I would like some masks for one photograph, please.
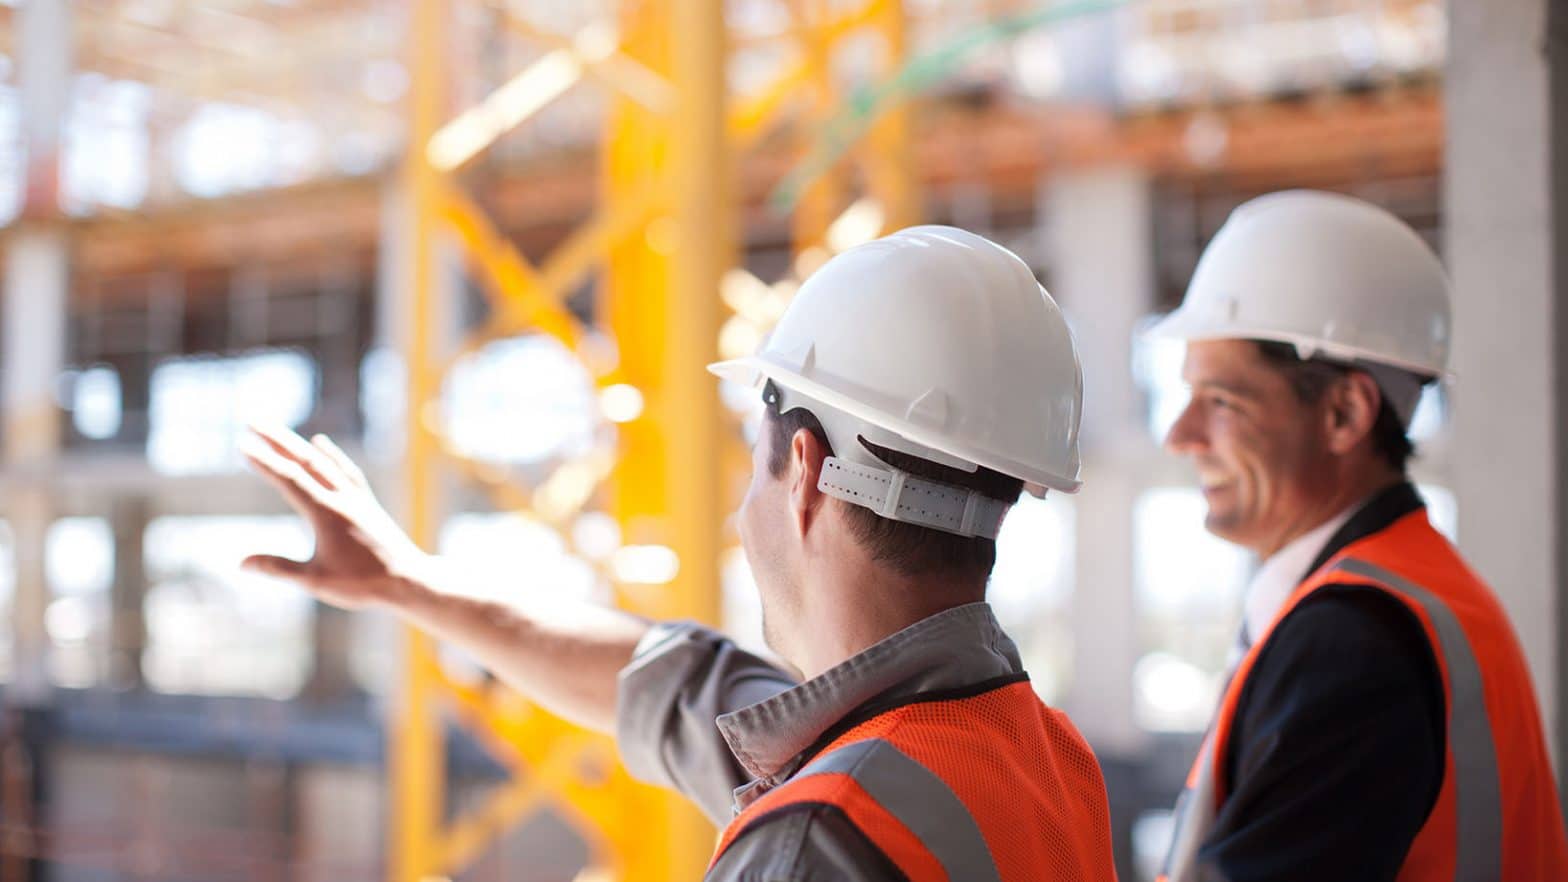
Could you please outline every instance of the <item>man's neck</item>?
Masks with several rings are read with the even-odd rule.
[[[879,564],[863,559],[824,569],[805,590],[801,621],[791,623],[795,646],[790,660],[806,679],[813,678],[913,624],[951,608],[984,599],[984,583],[966,588],[943,579],[905,577]]]
[[[1253,548],[1260,560],[1267,560],[1294,541],[1386,490],[1406,480],[1403,475],[1386,470],[1381,470],[1358,480],[1339,481],[1332,484],[1333,492],[1321,497],[1308,507],[1304,507],[1300,514],[1284,529],[1280,531],[1268,541]]]

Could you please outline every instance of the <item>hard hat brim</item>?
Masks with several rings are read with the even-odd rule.
[[[707,371],[723,380],[731,381],[746,387],[756,387],[761,381],[763,376],[754,358],[753,357],[730,359],[712,363],[707,366]]]
[[[1306,352],[1317,353],[1330,359],[1347,362],[1362,361],[1390,366],[1437,381],[1450,381],[1455,376],[1441,366],[1388,357],[1383,353],[1303,334],[1284,331],[1277,329],[1216,321],[1213,317],[1178,308],[1157,321],[1142,334],[1144,338],[1190,342],[1224,340],[1262,340],[1291,344]]]
[[[1024,481],[1031,495],[1043,495],[1045,488],[1074,495],[1082,487],[1082,481],[1026,465],[989,452],[966,449],[953,445],[938,434],[926,430],[908,421],[865,405],[824,384],[773,363],[759,355],[712,363],[706,367],[709,372],[723,379],[754,387],[765,378],[907,438],[911,441]]]

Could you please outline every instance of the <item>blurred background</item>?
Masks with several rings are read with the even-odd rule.
[[[1497,585],[1523,635],[1549,721],[1562,706],[1563,369],[1554,131],[1564,120],[1542,0],[1084,0],[0,0],[0,690],[0,878],[7,880],[673,880],[699,877],[713,834],[671,798],[627,780],[609,743],[556,722],[491,683],[467,660],[372,614],[345,614],[236,568],[247,553],[309,554],[310,536],[267,486],[243,471],[235,444],[249,419],[331,434],[368,466],[379,493],[424,544],[450,553],[486,592],[593,598],[653,615],[704,619],[757,646],[759,608],[732,526],[757,417],[753,390],[717,388],[701,365],[757,346],[802,279],[834,252],[911,222],[951,223],[993,237],[1022,255],[1066,310],[1086,358],[1085,492],[1019,503],[1004,527],[991,596],[1045,699],[1069,712],[1102,757],[1124,880],[1149,879],[1168,835],[1168,813],[1213,706],[1253,559],[1203,532],[1201,495],[1158,440],[1183,403],[1180,348],[1139,342],[1139,328],[1178,302],[1201,249],[1235,205],[1265,191],[1304,186],[1345,191],[1385,205],[1427,237],[1455,273],[1457,381],[1426,396],[1416,416],[1417,478],[1438,523]]]

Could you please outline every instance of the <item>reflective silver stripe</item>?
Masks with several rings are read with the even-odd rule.
[[[1200,749],[1194,783],[1183,790],[1173,812],[1174,827],[1171,844],[1159,878],[1171,882],[1194,882],[1197,878],[1197,866],[1198,852],[1211,827],[1216,813],[1212,732],[1206,736]]]
[[[937,775],[883,739],[867,739],[850,744],[814,760],[791,780],[822,774],[837,773],[851,776],[878,804],[906,826],[939,861],[951,882],[1000,882],[1000,875],[977,823],[957,796]]]
[[[1355,559],[1345,559],[1333,568],[1376,581],[1418,603],[1431,621],[1447,671],[1449,691],[1448,724],[1449,750],[1454,760],[1457,834],[1455,882],[1479,882],[1501,878],[1502,826],[1500,784],[1495,745],[1487,709],[1481,672],[1468,638],[1450,607],[1430,591],[1378,566]]]

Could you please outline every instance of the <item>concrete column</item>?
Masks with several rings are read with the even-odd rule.
[[[1558,309],[1553,317],[1557,342],[1568,338],[1568,260],[1568,6],[1561,2],[1548,2],[1546,52],[1549,74],[1552,215],[1553,293]],[[1565,588],[1568,548],[1563,541],[1568,525],[1568,495],[1559,476],[1556,504],[1557,520],[1557,581],[1555,586],[1555,662],[1554,705],[1548,712],[1555,716],[1555,730],[1551,732],[1554,757],[1558,758],[1559,793],[1564,809],[1568,812],[1568,775],[1561,758],[1568,755],[1568,592]],[[1568,438],[1568,406],[1562,406],[1568,394],[1568,357],[1562,354],[1561,346],[1553,346],[1557,356],[1553,373],[1559,405],[1557,409],[1557,439]]]
[[[111,610],[108,680],[113,689],[135,689],[143,686],[142,655],[148,643],[144,609],[148,581],[144,555],[145,533],[152,514],[149,500],[141,496],[127,496],[114,500],[110,517],[114,543],[114,572],[110,590]]]
[[[1105,105],[1119,103],[1118,63],[1123,16],[1097,13],[1070,19],[1044,31],[1056,45],[1061,61],[1062,80],[1061,94],[1064,99]]]
[[[15,538],[16,579],[12,622],[16,690],[24,701],[40,699],[47,690],[45,612],[49,595],[44,566],[44,544],[54,511],[48,482],[60,439],[60,410],[54,398],[55,385],[63,367],[68,278],[66,237],[60,229],[22,227],[6,239],[2,336],[0,352],[0,414],[4,421],[4,463],[13,487],[3,504]]]
[[[389,178],[382,186],[374,288],[373,345],[405,384],[408,378],[400,346],[416,317],[409,310],[413,272],[410,259],[416,232],[408,188],[397,178]],[[431,306],[426,320],[440,329],[433,342],[435,360],[445,363],[455,354],[465,335],[463,300],[466,283],[464,254],[452,237],[441,235],[433,242]],[[401,387],[383,396],[364,414],[365,456],[371,466],[399,463],[406,452],[405,392]],[[401,487],[398,481],[388,480],[375,489],[390,511],[402,515]]]
[[[1568,119],[1564,90],[1551,90],[1548,58],[1554,58],[1561,79],[1562,52],[1544,54],[1549,3],[1544,0],[1451,0],[1449,66],[1444,79],[1447,123],[1446,258],[1454,280],[1454,404],[1453,461],[1462,550],[1500,595],[1524,646],[1548,729],[1554,731],[1558,756],[1565,745],[1562,723],[1565,555],[1568,549],[1568,503],[1563,442],[1568,410],[1568,302],[1564,273],[1555,266],[1564,249],[1563,198],[1554,198],[1554,181],[1561,192],[1563,141],[1560,133]]]
[[[31,486],[13,491],[5,506],[6,517],[10,520],[15,546],[14,557],[16,572],[12,611],[13,681],[11,691],[22,705],[42,704],[50,691],[47,664],[49,642],[45,628],[45,614],[49,597],[44,565],[44,549],[47,529],[53,518],[53,509],[48,495]]]
[[[18,81],[20,86],[21,127],[26,161],[26,173],[23,218],[52,218],[59,210],[60,176],[59,156],[65,113],[69,105],[74,44],[71,27],[73,0],[24,0],[16,12],[16,36]]]
[[[1145,443],[1142,399],[1132,374],[1130,345],[1138,321],[1152,309],[1154,281],[1150,183],[1145,172],[1127,167],[1067,173],[1052,178],[1042,195],[1051,293],[1065,309],[1084,361],[1085,385],[1084,442],[1091,449],[1124,444],[1130,439]]]
[[[323,298],[318,307],[318,340],[336,342],[317,347],[315,353],[321,378],[321,403],[315,420],[324,432],[335,434],[362,423],[355,416],[358,405],[354,398],[360,388],[359,369],[352,356],[357,350],[358,330],[355,322],[353,277],[351,271],[324,274],[322,278]],[[313,631],[313,670],[304,692],[311,699],[324,702],[342,699],[356,691],[350,663],[350,654],[356,625],[353,613],[317,603]]]
[[[1150,454],[1141,400],[1131,372],[1130,346],[1138,320],[1152,308],[1154,280],[1151,237],[1151,188],[1145,173],[1132,169],[1100,169],[1056,176],[1042,194],[1052,293],[1066,310],[1083,357],[1085,377],[1084,468],[1085,493],[1076,498],[1076,583],[1072,611],[1075,640],[1073,680],[1065,703],[1075,722],[1099,750],[1122,754],[1135,752],[1146,738],[1133,721],[1133,666],[1140,652],[1136,637],[1132,557],[1127,548],[1137,490],[1135,461]]]
[[[71,1],[52,2],[24,2],[17,11],[18,82],[20,89],[21,125],[26,164],[26,183],[21,222],[6,238],[3,280],[3,338],[0,342],[0,416],[4,422],[4,466],[16,483],[3,505],[16,540],[16,588],[13,610],[14,694],[24,703],[41,700],[47,691],[45,612],[48,599],[43,550],[53,505],[45,481],[60,442],[60,414],[53,391],[63,365],[68,281],[67,238],[55,222],[59,211],[60,146],[70,90],[72,64]]]
[[[401,464],[406,447],[406,389],[400,342],[406,338],[410,313],[414,224],[408,189],[400,178],[390,177],[381,186],[379,231],[374,282],[373,343],[380,377],[366,388],[359,381],[352,384],[368,407],[362,415],[362,431],[358,446],[352,438],[334,439],[355,454],[372,479],[381,502],[406,525],[405,485],[392,469]],[[368,639],[392,647],[400,640],[396,622],[390,615],[376,612],[350,613],[317,603],[312,635],[314,668],[303,693],[314,701],[336,700],[357,691],[349,659],[356,640]],[[324,356],[320,362],[325,390],[330,364]],[[342,369],[362,370],[361,365],[344,365]],[[451,288],[442,289],[449,297]]]
[[[398,347],[406,332],[411,272],[409,257],[413,233],[407,188],[396,178],[390,178],[381,185],[381,205],[377,250],[373,323],[374,345],[387,370],[397,371]],[[375,397],[371,408],[364,415],[364,442],[367,454],[378,460],[395,461],[404,451],[404,391],[400,388]],[[393,481],[381,489],[384,496],[398,490]],[[399,511],[398,500],[390,498],[385,500],[393,512]]]
[[[4,508],[15,538],[16,576],[12,623],[16,695],[24,702],[40,701],[48,691],[47,636],[43,622],[49,597],[44,561],[46,534],[55,513],[48,480],[60,441],[61,414],[54,397],[55,384],[63,366],[68,275],[66,237],[59,228],[33,226],[20,228],[8,238],[5,247],[3,341],[0,345],[0,406],[4,421],[4,464],[15,483]]]
[[[362,447],[358,454],[383,505],[407,527],[409,523],[409,483],[401,478],[407,467],[407,367],[404,356],[411,323],[419,318],[413,310],[414,251],[418,227],[407,179],[389,175],[380,189],[380,217],[374,286],[373,339],[382,376],[372,385],[363,417]],[[399,643],[400,627],[390,613],[360,612],[345,616],[318,603],[315,642],[318,661],[327,653],[340,653],[343,669],[329,673],[339,686],[350,673],[347,654],[356,640],[394,648]],[[435,343],[441,362],[453,352],[460,338],[458,298],[464,285],[462,256],[453,242],[438,239],[434,248],[440,269],[431,271],[432,287],[428,319],[444,329]],[[452,494],[452,476],[444,473],[432,478],[440,482],[435,501],[444,503]],[[317,687],[329,685],[313,682],[309,691],[318,695]],[[343,445],[353,453],[353,444]]]
[[[360,305],[358,273],[351,264],[323,271],[320,276],[321,295],[316,308],[317,345],[312,349],[320,370],[320,406],[311,422],[321,430],[336,436],[357,432],[361,422],[358,417],[358,403],[360,366],[357,360],[363,334],[359,324]]]

